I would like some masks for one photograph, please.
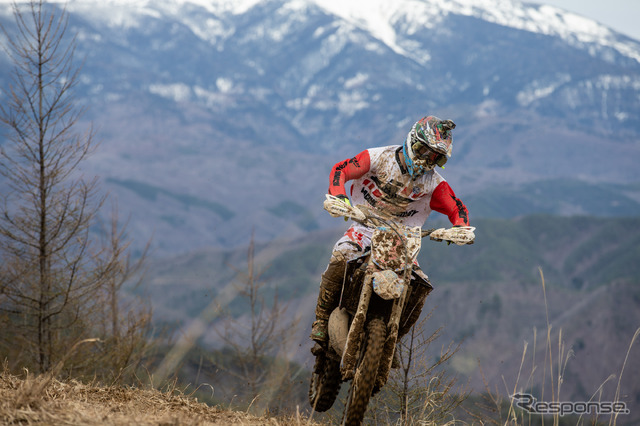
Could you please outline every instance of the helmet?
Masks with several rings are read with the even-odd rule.
[[[456,126],[452,120],[442,120],[433,116],[427,116],[414,124],[405,141],[403,147],[403,152],[409,173],[414,179],[428,171],[433,169],[436,165],[443,167],[451,155],[452,149],[452,137],[451,132]]]

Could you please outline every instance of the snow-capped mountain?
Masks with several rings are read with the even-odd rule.
[[[590,213],[582,203],[568,202],[545,207],[547,189],[534,196],[538,181],[563,178],[588,184],[626,185],[640,181],[636,163],[640,153],[640,43],[586,18],[552,7],[502,0],[400,0],[396,1],[280,0],[105,0],[72,0],[65,4],[71,16],[69,32],[77,34],[78,57],[85,58],[77,100],[90,108],[89,118],[98,126],[102,145],[86,164],[86,171],[100,175],[125,214],[130,214],[130,233],[141,244],[153,234],[157,253],[177,252],[208,245],[246,243],[253,227],[260,239],[302,233],[309,229],[336,224],[320,208],[331,165],[368,147],[401,143],[413,122],[428,113],[456,120],[453,157],[443,174],[459,194],[470,200],[504,186],[515,192],[525,184],[543,212]],[[637,205],[637,193],[623,187],[620,197],[608,201],[612,214],[622,201]],[[0,55],[0,88],[5,89],[11,67],[5,55]],[[10,30],[12,16],[8,1],[0,0],[0,20]]]

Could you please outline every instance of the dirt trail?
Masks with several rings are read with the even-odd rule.
[[[5,372],[0,374],[0,424],[37,424],[94,425],[244,425],[250,426],[265,425],[280,426],[299,425],[318,425],[296,416],[288,418],[260,418],[244,412],[224,410],[206,405],[178,392],[167,393],[156,390],[117,386],[106,387],[81,383],[76,381],[62,382],[41,376],[34,378],[22,379]]]

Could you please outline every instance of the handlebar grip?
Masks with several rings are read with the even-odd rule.
[[[435,232],[435,228],[430,228],[432,229],[425,230],[421,230],[421,237],[423,238],[429,236],[434,230]]]

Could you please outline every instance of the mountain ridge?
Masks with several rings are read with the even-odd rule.
[[[533,200],[519,200],[518,191],[529,195],[538,182],[558,180],[558,188],[572,189],[561,180],[576,179],[583,194],[595,185],[610,185],[624,209],[600,209],[598,214],[617,215],[637,211],[638,191],[627,190],[640,180],[636,163],[640,150],[640,64],[606,44],[586,42],[567,43],[563,38],[506,26],[482,18],[481,4],[496,14],[546,10],[541,6],[522,6],[519,2],[473,1],[463,10],[459,1],[441,3],[451,11],[408,15],[413,10],[428,10],[432,2],[403,3],[415,6],[394,16],[397,6],[389,6],[391,37],[410,57],[398,53],[367,30],[370,25],[355,18],[346,20],[311,1],[262,1],[237,2],[111,2],[99,7],[92,1],[68,2],[70,34],[77,34],[77,55],[84,63],[76,93],[78,104],[88,106],[86,120],[96,124],[102,144],[82,167],[86,175],[98,175],[129,221],[134,244],[142,248],[153,235],[153,248],[158,255],[185,252],[208,245],[233,246],[249,240],[253,228],[261,241],[288,235],[304,235],[308,226],[323,228],[332,224],[321,208],[331,166],[369,147],[402,143],[411,124],[427,113],[452,119],[458,124],[454,136],[453,156],[442,173],[462,199],[503,190],[511,194],[501,202],[529,206],[516,214],[542,212],[593,213],[586,200],[560,208],[557,197],[540,192]],[[11,67],[7,57],[0,52],[0,87],[8,87]],[[11,13],[7,3],[0,3],[2,25],[11,30]],[[609,31],[610,37],[640,52],[639,43]],[[483,204],[484,216],[505,210],[504,206]],[[272,214],[286,208],[288,200],[298,205],[285,215]],[[147,197],[136,189],[153,187],[157,197]],[[132,18],[131,11],[146,10]]]
[[[429,28],[438,24],[437,19],[452,13],[480,18],[498,24],[514,28],[547,35],[558,36],[579,46],[582,43],[595,43],[608,45],[640,62],[637,46],[630,47],[626,40],[614,36],[614,32],[606,26],[594,20],[555,6],[526,3],[515,0],[453,0],[446,2],[427,0],[420,1],[406,0],[390,3],[381,0],[367,1],[344,2],[337,0],[312,0],[289,2],[278,0],[278,3],[287,4],[289,12],[314,5],[359,27],[377,36],[377,38],[394,49],[393,18],[398,21],[402,18],[411,27],[405,32],[412,34],[419,28]],[[122,26],[126,22],[122,8],[129,7],[132,14],[135,9],[141,14],[153,15],[153,11],[164,10],[169,14],[177,12],[179,8],[189,6],[201,7],[209,13],[221,15],[241,15],[265,0],[254,0],[233,1],[225,0],[164,0],[160,1],[140,0],[134,2],[127,0],[98,1],[94,0],[74,0],[68,2],[69,10],[87,13],[98,5],[102,5],[108,10],[116,10],[115,15],[121,18],[110,20],[111,25]],[[94,19],[108,19],[109,13],[94,14]],[[194,30],[196,34],[200,33],[204,39],[209,38],[206,32]],[[395,46],[397,52],[402,51],[399,46]],[[367,10],[367,15],[362,14],[363,9]],[[409,17],[408,10],[413,12]]]

